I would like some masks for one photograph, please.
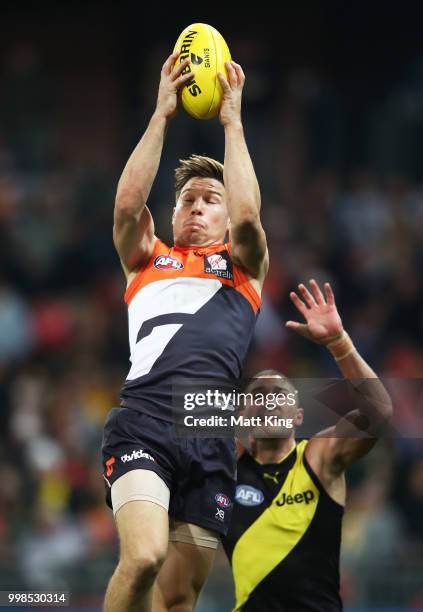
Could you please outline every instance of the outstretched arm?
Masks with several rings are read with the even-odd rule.
[[[220,72],[218,78],[223,90],[223,95],[220,113],[220,119],[225,131],[224,181],[230,222],[230,229],[233,258],[246,272],[259,281],[263,281],[268,267],[267,250],[265,234],[260,221],[260,212],[261,202],[259,186],[245,140],[241,116],[241,100],[245,77],[241,66],[232,61],[226,63],[228,75],[228,81]]]
[[[144,134],[131,155],[119,180],[115,202],[113,235],[114,243],[120,257],[122,265],[126,275],[143,265],[151,256],[154,245],[154,226],[152,216],[146,205],[159,166],[166,130],[170,119],[176,114],[178,89],[192,76],[191,72],[181,74],[188,63],[188,59],[172,68],[176,61],[179,53],[174,53],[167,58],[162,68],[156,108],[154,113]]]
[[[299,288],[303,301],[295,292],[291,292],[290,296],[295,306],[305,319],[306,323],[288,321],[285,325],[312,341],[328,348],[334,357],[344,378],[351,380],[354,387],[357,408],[346,415],[333,427],[318,434],[309,444],[319,446],[325,466],[333,475],[341,474],[348,466],[368,452],[374,445],[392,415],[392,405],[389,395],[375,373],[360,355],[345,331],[335,303],[333,292],[329,282],[324,285],[325,296],[314,279],[310,281],[311,292],[301,283]]]

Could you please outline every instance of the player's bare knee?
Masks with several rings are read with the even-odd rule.
[[[166,607],[167,612],[192,612],[194,608],[203,585],[205,581],[203,581],[194,587],[193,583],[187,588],[185,590],[182,584],[180,589],[174,589],[172,594],[168,598],[166,602],[167,608]]]
[[[125,584],[130,585],[137,590],[150,588],[155,580],[159,571],[161,564],[156,562],[153,560],[144,559],[134,563],[127,562],[128,560],[119,562],[118,571]]]
[[[167,612],[192,612],[194,609],[197,597],[191,598],[188,597],[183,599],[183,600],[172,603],[167,607]]]
[[[142,588],[151,586],[154,582],[165,559],[165,551],[160,550],[154,551],[142,550],[134,553],[123,555],[119,562],[119,571],[124,577],[124,579],[128,581],[136,587]]]

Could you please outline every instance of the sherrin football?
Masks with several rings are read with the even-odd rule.
[[[182,73],[191,71],[193,75],[181,89],[180,94],[183,107],[189,114],[198,119],[211,119],[218,114],[222,97],[222,88],[217,78],[217,73],[220,72],[228,79],[225,62],[231,59],[230,51],[222,35],[212,26],[202,23],[194,23],[183,30],[176,43],[173,52],[180,51],[179,64],[189,57],[190,61]]]

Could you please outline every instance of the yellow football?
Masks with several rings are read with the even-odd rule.
[[[178,64],[189,58],[190,62],[183,72],[191,71],[193,75],[181,89],[180,94],[183,107],[189,114],[198,119],[209,119],[215,117],[219,111],[222,97],[222,88],[217,78],[217,73],[220,72],[228,79],[225,62],[231,59],[230,51],[222,35],[213,27],[207,24],[199,23],[194,23],[183,30],[175,44],[174,51],[179,51]]]

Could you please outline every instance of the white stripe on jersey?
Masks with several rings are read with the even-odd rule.
[[[172,338],[183,325],[175,323],[164,324],[153,328],[151,333],[137,342],[137,337],[141,327],[144,322],[160,315],[179,313],[194,314],[214,296],[222,286],[219,280],[215,278],[208,279],[191,277],[180,277],[175,279],[161,280],[150,283],[138,291],[130,303],[128,309],[129,339],[131,354],[130,358],[132,365],[126,380],[132,380],[149,373],[155,362],[161,355]]]

